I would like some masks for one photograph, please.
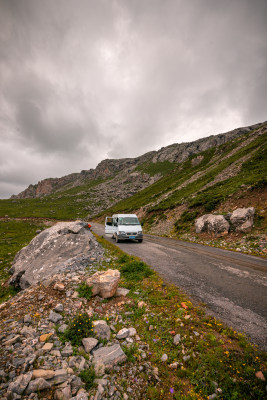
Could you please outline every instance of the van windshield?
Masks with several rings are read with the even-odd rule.
[[[119,225],[140,225],[139,221],[137,217],[119,217],[118,222]]]

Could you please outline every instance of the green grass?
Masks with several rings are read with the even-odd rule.
[[[214,318],[205,314],[203,309],[191,303],[187,296],[174,286],[164,283],[157,274],[153,274],[136,282],[126,275],[122,277],[123,285],[131,289],[129,297],[132,301],[131,304],[125,304],[123,319],[128,321],[129,326],[134,326],[143,343],[147,344],[149,349],[146,353],[147,359],[154,366],[158,367],[161,381],[153,387],[149,385],[140,396],[140,398],[155,399],[180,399],[189,400],[206,399],[215,392],[214,381],[222,391],[218,398],[228,400],[237,399],[248,400],[252,399],[263,400],[266,394],[265,389],[266,384],[255,376],[256,371],[262,371],[266,376],[266,354],[261,352],[249,343],[244,336],[233,330]],[[118,257],[112,267],[122,270],[123,266],[129,264],[131,259],[139,261],[137,257],[128,256],[112,244],[97,236],[98,241],[107,249],[109,256]],[[128,349],[124,349],[130,362],[135,362],[140,356],[136,347],[132,346]],[[178,333],[182,336],[179,345],[173,345],[173,336]],[[167,366],[174,362],[178,362],[178,369],[171,369]],[[160,359],[165,352],[168,356],[168,360],[165,364]],[[140,308],[138,304],[141,297],[145,302],[145,306]],[[182,359],[185,355],[190,357],[186,360]],[[139,291],[138,297],[134,292]],[[119,323],[116,328],[121,328]]]
[[[176,166],[175,164],[168,161],[165,161],[161,162],[155,162],[157,163],[148,162],[141,164],[136,167],[135,171],[138,171],[149,174],[151,176],[153,176],[157,174],[161,174],[163,176],[170,173]]]
[[[124,264],[120,267],[121,274],[123,278],[127,279],[129,281],[140,281],[152,275],[154,273],[153,272],[144,262],[140,261],[132,260],[134,261],[129,261]]]
[[[40,221],[40,223],[32,221],[19,221],[13,220],[5,219],[0,221],[0,285],[10,277],[9,272],[10,267],[11,269],[12,262],[17,252],[23,247],[27,245],[36,234],[36,230],[44,228],[44,226]],[[12,296],[17,292],[14,288],[7,286],[3,287],[3,285],[0,290],[0,302],[4,301],[8,298]]]
[[[76,289],[79,294],[79,297],[82,297],[87,299],[88,301],[92,296],[92,287],[87,284],[86,282],[81,282],[83,283],[80,283],[77,289]]]
[[[85,384],[85,389],[88,391],[97,385],[93,383],[95,382],[94,381],[97,377],[95,373],[95,371],[93,367],[89,367],[91,368],[84,370],[80,372],[79,376],[81,379]]]
[[[96,180],[84,185],[68,189],[64,191],[57,192],[53,194],[39,198],[27,199],[14,199],[0,200],[0,216],[8,215],[9,217],[22,218],[28,217],[43,218],[61,220],[83,218],[88,214],[86,207],[91,204],[90,193],[93,188],[105,180]]]

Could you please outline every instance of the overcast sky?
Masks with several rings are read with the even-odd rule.
[[[104,158],[134,157],[173,143],[185,142],[267,120],[267,0],[50,0],[0,0],[0,198],[8,197],[47,177],[58,177],[85,169],[93,168]]]

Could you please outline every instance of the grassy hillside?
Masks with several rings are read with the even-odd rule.
[[[85,218],[88,213],[85,209],[88,205],[90,201],[90,197],[95,187],[105,181],[95,180],[97,181],[92,181],[86,185],[76,187],[50,195],[38,198],[28,199],[14,199],[0,200],[0,216],[8,215],[9,217],[16,218],[32,217],[39,218],[50,218],[60,220],[81,218]]]
[[[143,221],[146,232],[177,237],[188,240],[203,240],[194,234],[193,226],[195,218],[206,213],[227,213],[238,207],[254,206],[256,210],[255,227],[258,233],[263,234],[266,223],[266,214],[265,205],[267,197],[266,179],[267,173],[267,124],[264,127],[244,134],[236,139],[225,143],[221,145],[190,156],[183,163],[172,163],[167,160],[155,163],[147,162],[137,165],[129,174],[128,169],[119,172],[114,176],[104,180],[95,180],[74,188],[64,189],[52,194],[40,198],[0,200],[0,217],[19,218],[46,218],[58,220],[64,220],[81,218],[85,219],[94,217],[101,221],[105,215],[120,212],[136,212]],[[146,185],[145,189],[139,190],[142,185]],[[138,178],[141,183],[138,187]],[[192,237],[186,236],[190,233]]]
[[[129,212],[146,206],[148,213],[154,211],[162,211],[173,208],[179,205],[187,203],[189,208],[195,208],[203,206],[205,211],[211,211],[222,201],[239,190],[242,185],[250,186],[252,189],[257,187],[262,188],[266,186],[267,166],[267,133],[257,138],[247,145],[238,150],[238,147],[245,139],[245,136],[234,141],[222,145],[216,149],[211,149],[199,154],[204,157],[198,166],[192,166],[192,161],[196,155],[192,156],[182,164],[178,164],[171,172],[154,184],[136,194],[130,198],[119,202],[107,211],[110,213],[121,211]],[[239,172],[233,171],[233,176],[220,182],[216,183],[208,188],[203,190],[204,186],[212,182],[221,173],[227,168],[240,160],[247,155],[248,160],[243,163]],[[199,173],[199,178],[192,181],[191,179]],[[237,150],[233,155],[228,155],[236,148]]]

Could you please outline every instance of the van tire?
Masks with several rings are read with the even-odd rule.
[[[115,239],[117,244],[118,243],[120,242],[117,235],[116,235]]]
[[[143,242],[143,239],[138,239],[138,242],[141,243]]]

